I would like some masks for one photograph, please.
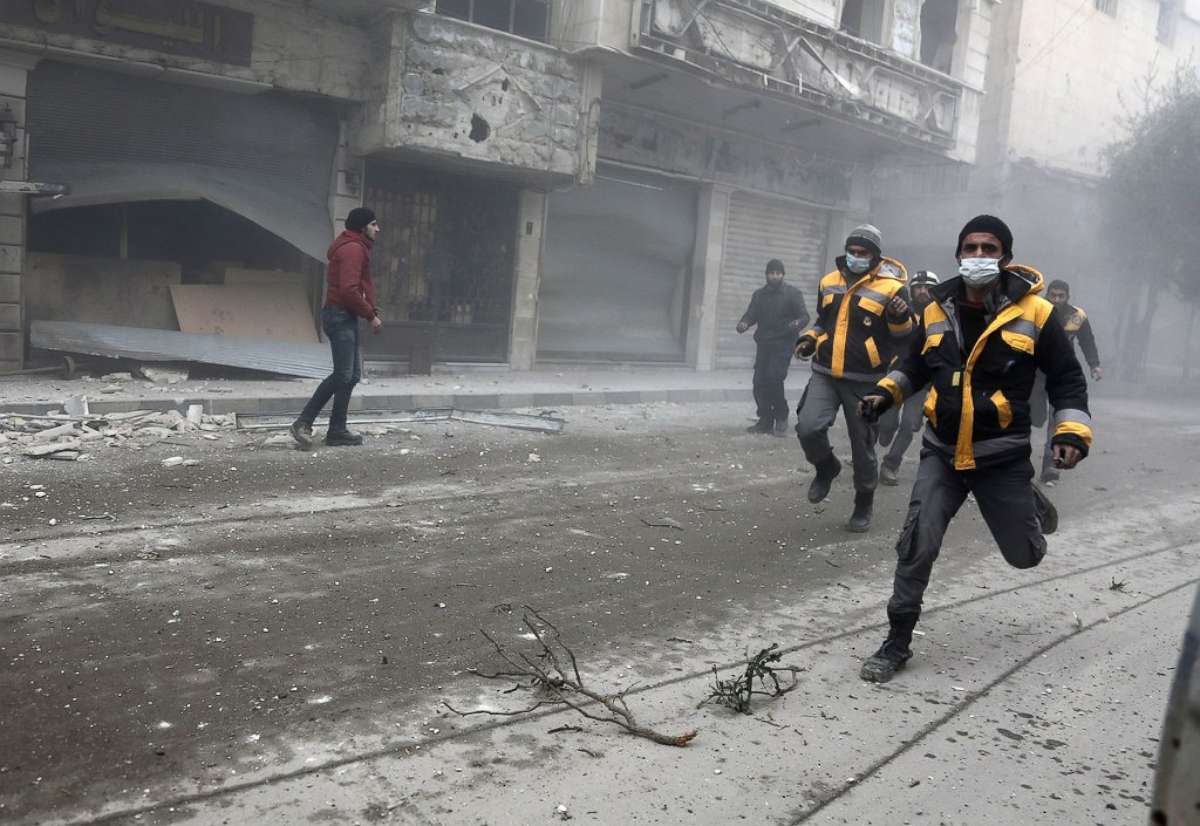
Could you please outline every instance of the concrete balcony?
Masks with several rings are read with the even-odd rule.
[[[704,78],[709,85],[743,90],[789,103],[810,113],[807,123],[828,126],[829,122],[852,126],[885,140],[876,149],[895,142],[961,160],[972,160],[978,93],[951,77],[881,47],[760,0],[635,0],[638,4],[631,50],[669,69],[681,69]],[[805,117],[793,117],[791,122],[805,125]]]
[[[362,121],[352,138],[355,151],[360,155],[432,160],[486,174],[496,174],[548,186],[589,177],[584,68],[553,46],[435,14],[415,13],[396,15],[376,36],[371,63],[379,70],[370,80],[371,90]]]

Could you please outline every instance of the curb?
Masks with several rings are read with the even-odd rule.
[[[750,400],[752,395],[749,387],[658,390],[559,392],[502,394],[422,394],[390,395],[370,394],[354,395],[349,410],[411,410],[437,408],[455,408],[467,410],[496,410],[520,408],[546,408],[664,403],[708,403]],[[309,397],[240,397],[211,396],[167,399],[89,400],[89,410],[98,415],[139,411],[165,412],[173,410],[185,413],[189,405],[200,404],[207,415],[284,415],[300,412]],[[62,407],[52,402],[0,405],[0,414],[41,415]]]

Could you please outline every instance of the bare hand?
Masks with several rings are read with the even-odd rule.
[[[1094,381],[1101,381],[1103,378],[1103,371],[1100,366],[1096,366],[1091,368],[1091,375]]]
[[[379,334],[383,327],[382,319],[378,316],[374,316],[371,320],[370,324],[373,334]]]
[[[1061,469],[1072,469],[1082,460],[1083,456],[1082,452],[1077,447],[1067,444],[1055,444],[1052,448],[1052,454],[1054,466]]]
[[[869,423],[875,423],[890,405],[891,400],[887,397],[880,394],[871,394],[862,398],[859,402],[857,409],[858,415]]]
[[[745,333],[749,329],[749,325],[744,321],[738,323],[736,328],[738,333],[741,334]]]
[[[800,359],[808,359],[815,353],[816,347],[816,342],[812,337],[806,336],[799,340],[795,348],[795,356]]]
[[[910,316],[910,309],[908,304],[903,297],[897,295],[888,303],[887,308],[889,315],[893,318],[904,318]]]

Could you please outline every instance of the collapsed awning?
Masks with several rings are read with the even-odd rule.
[[[334,231],[327,204],[303,197],[306,193],[280,188],[277,181],[268,176],[242,170],[182,163],[89,163],[52,161],[37,165],[41,178],[70,186],[70,194],[56,199],[36,199],[31,202],[35,213],[80,207],[144,201],[177,200],[206,200],[240,215],[269,231],[315,259],[324,261]]]

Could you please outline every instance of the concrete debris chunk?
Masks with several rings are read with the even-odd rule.
[[[44,458],[65,451],[79,451],[81,447],[80,440],[66,440],[43,445],[34,445],[24,448],[22,454],[30,458]]]

